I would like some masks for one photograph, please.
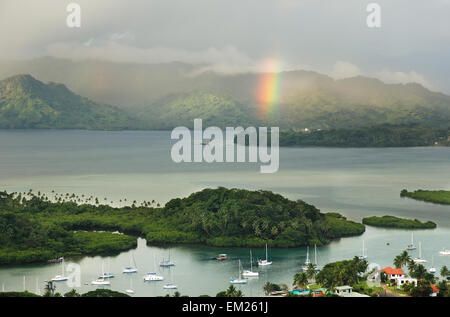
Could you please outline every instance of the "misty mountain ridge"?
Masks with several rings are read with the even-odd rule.
[[[57,128],[80,129],[126,129],[131,127],[133,120],[124,112],[112,106],[106,105],[98,104],[88,99],[75,94],[62,84],[50,82],[46,84],[36,79],[30,75],[17,75],[0,81],[0,128]]]
[[[441,93],[433,92],[416,83],[402,84],[386,84],[377,79],[360,76],[351,78],[336,80],[328,76],[316,72],[299,70],[282,72],[277,75],[279,84],[279,97],[270,114],[264,117],[259,116],[257,112],[258,105],[256,94],[263,74],[255,73],[222,74],[211,71],[201,72],[205,65],[193,65],[177,62],[162,64],[136,64],[99,61],[72,61],[54,58],[42,58],[33,60],[10,62],[0,62],[0,78],[21,72],[28,72],[42,81],[61,82],[77,93],[100,103],[112,104],[125,111],[132,117],[137,116],[145,121],[144,129],[168,129],[180,125],[191,126],[194,118],[204,118],[208,125],[226,126],[247,125],[266,125],[279,126],[283,129],[304,127],[322,129],[362,127],[384,124],[419,124],[425,126],[447,126],[450,119],[450,97]]]

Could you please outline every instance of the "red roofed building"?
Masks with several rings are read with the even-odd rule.
[[[380,270],[387,274],[388,280],[390,280],[392,282],[399,278],[405,278],[406,276],[406,275],[401,268],[397,269],[395,269],[391,267],[387,267]]]
[[[437,296],[438,292],[439,294],[439,289],[433,284],[430,285],[432,289],[432,294],[430,296],[434,297]]]

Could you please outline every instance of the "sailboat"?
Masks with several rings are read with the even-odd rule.
[[[430,269],[429,270],[430,273],[436,273],[437,271],[437,270],[434,266],[434,256],[432,256],[432,264]]]
[[[130,288],[124,291],[129,294],[133,294],[135,293],[133,289],[132,282],[132,278],[130,275]]]
[[[160,262],[160,266],[163,267],[170,267],[175,265],[174,263],[170,261],[170,248],[169,251],[169,257],[168,259],[164,259],[164,260]]]
[[[317,258],[317,247],[315,243],[314,248],[314,260],[315,258],[314,262],[316,271],[320,271],[322,268],[323,267],[319,266]]]
[[[250,270],[244,270],[243,272],[243,276],[246,277],[258,277],[259,275],[259,273],[257,272],[253,272],[253,269],[252,262],[253,264],[252,253],[250,249]]]
[[[266,259],[264,260],[259,259],[258,261],[258,265],[260,266],[264,266],[271,265],[272,263],[272,261],[268,261],[268,248],[267,243],[265,249],[266,255]]]
[[[135,273],[137,272],[137,268],[134,258],[133,254],[131,254],[130,259],[130,266],[125,267],[123,271],[123,273]],[[132,266],[132,264],[133,262],[135,266]]]
[[[102,275],[98,278],[90,283],[93,285],[111,285],[110,281],[106,280],[103,276],[105,275],[104,270],[104,266],[102,262]]]
[[[308,269],[308,267],[311,262],[309,258],[309,246],[307,246],[307,254],[305,262],[303,266],[302,265],[302,269],[305,273]]]
[[[62,268],[62,272],[61,275],[56,275],[53,279],[52,277],[52,281],[56,282],[63,281],[67,281],[68,279],[68,277],[64,276],[64,259],[62,259],[61,264]]]
[[[176,285],[172,283],[171,283],[173,279],[172,275],[172,271],[170,271],[170,278],[171,282],[164,285],[163,288],[166,289],[177,289],[177,285]]]
[[[102,265],[102,270],[103,274],[102,272],[102,275],[98,277],[100,278],[104,278],[105,279],[110,278],[114,278],[114,274],[110,272],[104,272],[103,273],[103,263]],[[110,264],[108,261],[108,271],[110,270]]]
[[[238,260],[239,272],[239,277],[237,279],[233,278],[230,279],[230,283],[235,284],[246,284],[247,282],[247,280],[246,279],[242,279],[241,268],[241,262],[242,261]]]
[[[418,257],[413,259],[414,262],[417,263],[425,263],[428,261],[424,259],[422,259],[422,255],[421,242],[419,242],[419,255]]]
[[[408,246],[407,244],[406,250],[415,250],[416,248],[416,246],[414,244],[414,240],[413,233],[411,233],[411,242]]]
[[[359,256],[359,259],[363,260],[367,259],[367,255],[365,253],[365,241],[363,240],[363,241],[362,255]]]
[[[144,277],[144,281],[160,281],[164,280],[164,277],[156,274],[156,272],[150,272],[151,273],[147,273]],[[156,271],[156,260],[153,256],[154,264],[154,270]]]

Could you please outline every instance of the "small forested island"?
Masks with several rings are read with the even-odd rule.
[[[400,194],[401,197],[406,197],[427,202],[438,204],[450,205],[450,191],[442,190],[422,190],[420,189],[413,192],[410,192],[405,189],[403,189]]]
[[[413,219],[407,219],[391,216],[386,215],[381,217],[377,216],[367,217],[362,220],[363,224],[378,227],[390,228],[405,229],[433,229],[437,227],[436,223],[430,221],[422,222],[416,219],[412,220]]]
[[[333,147],[401,147],[430,146],[437,145],[446,146],[450,145],[449,129],[438,129],[414,125],[393,125],[386,124],[377,126],[360,128],[304,131],[300,131],[288,130],[280,132],[280,146],[310,146]]]
[[[39,193],[14,193],[0,192],[0,264],[35,262],[45,261],[62,256],[119,252],[136,246],[136,236],[146,237],[148,244],[205,244],[215,246],[244,247],[260,247],[267,243],[273,247],[295,247],[315,244],[322,245],[336,238],[362,234],[365,230],[365,225],[350,221],[336,213],[322,213],[315,207],[300,200],[292,201],[269,191],[252,191],[237,189],[216,188],[203,190],[192,194],[188,197],[172,199],[163,207],[150,207],[146,205],[115,208],[98,202],[79,204],[73,200],[64,200],[60,198],[54,201]],[[93,232],[95,231],[119,231],[124,234],[106,232]]]

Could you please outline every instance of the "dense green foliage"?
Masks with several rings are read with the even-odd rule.
[[[81,295],[81,297],[130,297],[129,295],[119,292],[107,289],[100,289],[100,288],[93,291],[90,291]]]
[[[222,291],[216,294],[216,297],[243,297],[244,295],[242,291],[237,289],[232,285],[230,285],[228,289],[224,291]]]
[[[200,242],[216,246],[262,246],[267,242],[270,246],[285,247],[291,247],[315,244],[324,244],[335,238],[350,235],[357,235],[364,232],[364,226],[347,220],[335,214],[327,216],[314,207],[300,200],[294,202],[268,191],[253,191],[234,189],[220,188],[216,189],[206,189],[195,193],[184,199],[174,199],[167,203],[164,209],[166,218],[171,219],[171,231],[154,231],[147,234],[148,241],[157,243],[172,242],[178,243],[183,241]]]
[[[6,210],[0,212],[0,264],[41,262],[62,256],[75,255],[113,254],[137,246],[137,241],[134,237],[106,232],[73,232],[71,228],[62,226],[52,221],[47,209],[39,209],[46,204],[48,208],[52,204],[35,197],[28,201],[0,191],[0,210]]]
[[[23,291],[25,292],[0,292],[0,297],[40,297],[39,295],[31,293],[27,291]]]
[[[364,225],[349,221],[335,213],[323,214],[313,206],[301,201],[292,201],[268,191],[251,191],[235,189],[218,188],[202,190],[183,199],[174,199],[168,202],[164,208],[133,207],[114,208],[106,205],[92,204],[78,204],[72,201],[51,201],[45,196],[37,196],[31,193],[17,194],[0,193],[0,241],[3,245],[0,249],[0,263],[12,263],[41,261],[65,255],[107,253],[127,249],[136,245],[136,240],[128,236],[104,232],[86,232],[73,230],[92,230],[120,231],[124,233],[145,236],[149,244],[194,243],[218,246],[262,246],[267,242],[270,246],[291,247],[315,244],[325,244],[333,239],[345,236],[362,234],[365,230]]]
[[[399,218],[394,216],[390,216],[386,215],[381,217],[375,216],[363,218],[362,223],[368,225],[378,227],[392,228],[405,229],[433,229],[437,227],[436,223],[430,221],[422,222],[417,219],[411,220],[413,219],[409,219]]]
[[[61,84],[51,83],[45,84],[35,79],[29,75],[19,75],[0,81],[0,128],[54,128],[87,129],[116,129],[139,128],[139,124],[129,116],[122,111],[112,106],[96,104],[88,99],[74,94]]]
[[[443,145],[450,145],[448,138],[450,134],[450,129],[436,129],[428,127],[423,127],[415,125],[382,125],[364,128],[342,129],[324,130],[308,132],[302,132],[290,130],[280,132],[280,146],[314,146],[337,147],[403,147],[420,146]]]
[[[420,189],[413,192],[409,192],[405,189],[404,188],[401,192],[400,196],[403,197],[407,197],[427,202],[432,202],[432,203],[448,205],[450,204],[450,191],[442,190],[422,190]]]
[[[320,272],[316,275],[316,281],[322,285],[327,288],[332,289],[337,286],[349,285],[351,286],[360,282],[364,280],[362,274],[366,272],[368,266],[368,262],[366,260],[362,260],[355,256],[352,260],[344,260],[326,264]]]

